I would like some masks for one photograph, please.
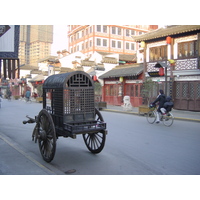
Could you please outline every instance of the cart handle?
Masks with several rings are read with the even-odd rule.
[[[37,121],[35,119],[30,117],[27,115],[25,116],[29,119],[28,120],[24,120],[23,123],[24,124],[31,123],[35,123]]]

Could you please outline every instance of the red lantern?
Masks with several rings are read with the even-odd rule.
[[[166,39],[166,43],[169,44],[171,44],[171,37],[169,35]]]
[[[160,68],[159,69],[159,76],[164,76],[164,68],[162,67]]]
[[[95,81],[97,81],[97,76],[95,74],[93,77],[94,82]]]
[[[38,81],[36,81],[36,86],[38,83]]]

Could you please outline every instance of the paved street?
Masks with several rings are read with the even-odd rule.
[[[100,154],[96,155],[91,154],[87,149],[80,134],[77,139],[65,138],[60,137],[57,141],[56,155],[51,163],[46,163],[42,158],[40,154],[38,145],[31,141],[31,136],[34,124],[23,125],[22,122],[27,114],[33,117],[38,114],[43,105],[35,102],[30,104],[22,101],[11,101],[3,100],[0,112],[0,147],[1,151],[0,158],[0,174],[58,174],[62,175],[66,174],[81,175],[200,175],[200,159],[199,155],[200,149],[200,135],[198,122],[175,120],[174,124],[170,127],[166,127],[162,123],[158,124],[148,124],[144,116],[133,115],[106,111],[101,112],[107,124],[108,133],[105,146],[103,150]]]

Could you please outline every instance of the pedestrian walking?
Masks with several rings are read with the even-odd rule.
[[[30,90],[27,90],[25,96],[27,102],[31,100],[30,99],[31,94]]]

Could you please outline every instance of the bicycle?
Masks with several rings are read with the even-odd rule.
[[[150,104],[149,109],[150,107],[150,111],[147,114],[146,118],[149,123],[152,124],[156,121],[157,112],[156,105]],[[170,126],[173,124],[174,118],[174,117],[171,112],[167,112],[166,114],[162,114],[160,120],[164,122],[163,123],[164,125],[169,127]]]

